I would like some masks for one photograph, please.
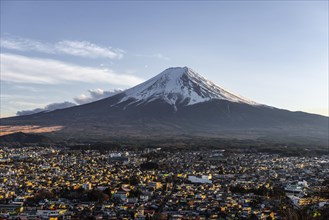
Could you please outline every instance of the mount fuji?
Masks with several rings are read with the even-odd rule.
[[[125,96],[120,102],[132,100],[131,104],[136,103],[141,104],[151,102],[158,99],[162,100],[172,106],[177,112],[177,106],[184,105],[191,105],[216,99],[219,100],[226,100],[232,102],[243,103],[252,105],[256,105],[256,103],[233,94],[225,90],[206,79],[188,67],[177,68],[171,68],[167,69],[158,75],[147,81],[137,86],[126,91]]]
[[[78,140],[109,140],[113,138],[123,138],[136,137],[140,138],[159,137],[164,138],[185,136],[248,139],[272,137],[289,138],[296,140],[311,140],[327,142],[328,138],[328,117],[300,112],[293,112],[261,104],[234,94],[218,86],[187,67],[177,67],[167,69],[154,77],[136,86],[104,99],[95,102],[54,111],[1,119],[1,126],[6,127],[21,126],[60,127],[60,129],[50,132],[49,136]]]

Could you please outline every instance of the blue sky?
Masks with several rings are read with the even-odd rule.
[[[125,89],[137,84],[172,66],[187,66],[224,88],[260,103],[295,111],[304,111],[328,115],[328,1],[205,1],[156,2],[110,1],[1,1],[1,117],[11,116],[22,110],[42,108],[49,104],[67,101],[79,104],[105,96],[118,88]]]

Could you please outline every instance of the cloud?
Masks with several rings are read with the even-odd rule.
[[[123,91],[124,90],[118,89],[113,90],[105,91],[101,89],[90,89],[92,90],[88,90],[89,94],[89,95],[82,94],[79,96],[74,98],[74,101],[79,104],[84,104],[99,100],[105,98],[115,95]]]
[[[61,53],[67,54],[75,56],[85,57],[92,58],[104,58],[117,59],[121,59],[123,56],[124,51],[119,49],[105,48],[89,42],[87,41],[61,41],[55,44],[56,51],[58,51]]]
[[[62,109],[70,107],[76,106],[76,104],[71,102],[69,102],[65,101],[67,102],[57,103],[53,103],[48,105],[43,108],[38,108],[31,110],[27,110],[19,111],[15,114],[18,116],[27,115],[29,115],[37,113],[47,111],[45,112],[53,111],[58,109]]]
[[[143,54],[138,54],[135,56],[139,57],[154,58],[160,59],[162,60],[169,61],[170,59],[169,57],[165,56],[164,55],[160,53],[156,53],[156,54],[147,55]]]
[[[158,58],[159,59],[166,60],[166,61],[170,60],[170,58],[165,56],[160,53],[155,54],[151,55],[151,57]]]
[[[6,38],[1,38],[1,47],[14,50],[23,51],[35,51],[40,52],[53,54],[55,52],[51,45],[43,43],[29,39],[14,37],[16,38],[8,38],[4,37]]]
[[[37,41],[30,39],[18,37],[6,36],[1,39],[1,47],[8,49],[16,50],[21,51],[32,51],[50,54],[63,54],[81,57],[94,58],[98,58],[121,59],[125,52],[120,49],[116,49],[109,47],[100,46],[90,42],[86,41],[72,41],[66,40],[57,42],[53,44]]]
[[[74,100],[77,104],[70,102],[66,101],[61,103],[54,103],[46,105],[44,108],[36,108],[31,110],[27,110],[17,111],[16,115],[18,116],[35,114],[36,113],[53,111],[58,109],[62,109],[78,105],[85,104],[109,97],[119,93],[123,91],[124,90],[118,89],[110,90],[106,91],[101,89],[92,89],[88,90],[89,94],[88,95],[82,94],[79,96],[74,98]]]
[[[1,80],[10,82],[19,83],[42,84],[55,84],[69,82],[82,82],[95,83],[100,82],[105,83],[109,83],[114,85],[131,86],[141,83],[143,80],[135,76],[126,74],[119,74],[109,69],[81,66],[51,59],[36,58],[10,54],[1,54]]]

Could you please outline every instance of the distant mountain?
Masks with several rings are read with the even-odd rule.
[[[186,66],[167,69],[149,80],[134,87],[107,98],[87,104],[64,109],[24,116],[1,119],[1,125],[28,125],[51,126],[63,126],[62,130],[51,133],[51,136],[64,139],[87,140],[109,140],[115,138],[157,138],[189,136],[194,137],[253,139],[259,138],[290,139],[296,141],[314,141],[326,144],[328,139],[328,117],[300,112],[292,112],[260,104],[227,91],[208,80]]]

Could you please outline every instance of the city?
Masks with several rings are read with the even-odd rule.
[[[277,154],[258,153],[258,152],[219,150],[196,151],[149,148],[142,150],[84,150],[61,147],[39,147],[9,148],[5,147],[0,150],[0,219],[165,219],[327,219],[329,211],[329,155],[302,157],[284,156]]]

